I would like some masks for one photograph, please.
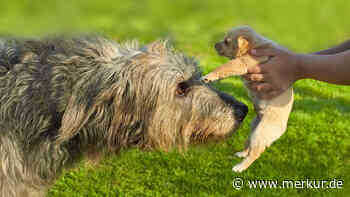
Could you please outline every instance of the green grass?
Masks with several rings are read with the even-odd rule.
[[[295,103],[286,134],[270,148],[246,171],[241,174],[236,174],[231,171],[232,166],[240,161],[232,155],[242,148],[249,131],[249,124],[253,116],[252,105],[239,79],[227,79],[217,84],[218,88],[231,94],[249,105],[250,112],[242,128],[230,138],[221,143],[191,147],[187,153],[181,154],[175,151],[170,153],[158,152],[144,152],[132,149],[104,160],[97,166],[86,165],[81,162],[76,169],[64,173],[49,192],[49,197],[118,196],[254,196],[278,197],[291,196],[350,196],[350,87],[332,85],[310,80],[299,81],[295,85]],[[184,0],[119,1],[115,0],[103,1],[84,0],[76,1],[65,1],[13,0],[0,3],[0,31],[2,35],[35,36],[63,32],[99,32],[119,41],[135,38],[145,43],[161,38],[167,38],[173,41],[176,48],[198,58],[205,73],[227,60],[216,55],[213,46],[214,42],[222,38],[224,32],[234,25],[248,24],[264,35],[297,52],[308,52],[323,49],[349,38],[350,1],[340,0],[307,1],[303,0],[286,1],[268,0],[217,1],[205,0],[198,1]],[[231,184],[237,176],[247,181],[256,179],[297,180],[315,179],[322,180],[336,179],[345,181],[342,189],[247,189],[235,190]]]

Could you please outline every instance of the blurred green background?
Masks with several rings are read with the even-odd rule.
[[[187,153],[181,154],[175,151],[169,153],[159,152],[143,152],[133,149],[105,159],[99,165],[92,165],[83,161],[73,170],[65,172],[49,192],[50,197],[73,196],[217,196],[267,196],[350,196],[349,184],[350,180],[350,88],[345,86],[337,86],[310,80],[302,80],[295,84],[295,102],[293,112],[290,118],[287,133],[276,142],[246,171],[241,174],[236,174],[231,171],[232,166],[240,161],[232,155],[243,148],[245,140],[249,133],[249,123],[254,115],[252,105],[240,80],[232,77],[217,84],[218,88],[229,93],[249,105],[250,112],[242,128],[230,138],[222,143],[191,147]],[[183,0],[152,0],[148,1],[136,0],[132,1],[110,0],[106,1],[80,0],[73,1],[5,0],[0,3],[0,34],[30,37],[64,33],[100,33],[118,41],[137,39],[142,43],[147,43],[160,38],[170,39],[177,49],[198,59],[205,73],[228,60],[216,55],[213,46],[216,41],[220,40],[229,28],[237,25],[248,24],[262,34],[296,52],[307,53],[323,49],[339,43],[349,38],[350,28],[350,0],[309,0],[280,1],[276,0],[225,0],[219,1],[203,0],[199,1]],[[246,186],[240,190],[236,190],[231,186],[235,177],[241,177],[244,181],[257,179],[288,180],[334,180],[342,180],[344,184],[342,189],[250,189]]]

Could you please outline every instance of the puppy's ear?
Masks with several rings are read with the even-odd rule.
[[[251,47],[249,42],[248,39],[242,36],[239,36],[237,40],[238,47],[236,57],[239,57],[244,55],[248,53]]]

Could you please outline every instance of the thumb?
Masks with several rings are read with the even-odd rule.
[[[279,52],[280,51],[276,48],[269,47],[271,48],[259,48],[253,49],[251,50],[251,54],[254,56],[276,56]]]

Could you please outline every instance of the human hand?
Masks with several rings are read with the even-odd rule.
[[[258,49],[254,49],[251,51],[251,55],[256,56],[268,56],[271,58],[267,62],[248,69],[248,73],[244,77],[249,80],[248,87],[256,91],[261,99],[271,99],[279,95],[291,86],[299,77],[299,55],[296,54],[283,47],[278,46],[273,48]]]

